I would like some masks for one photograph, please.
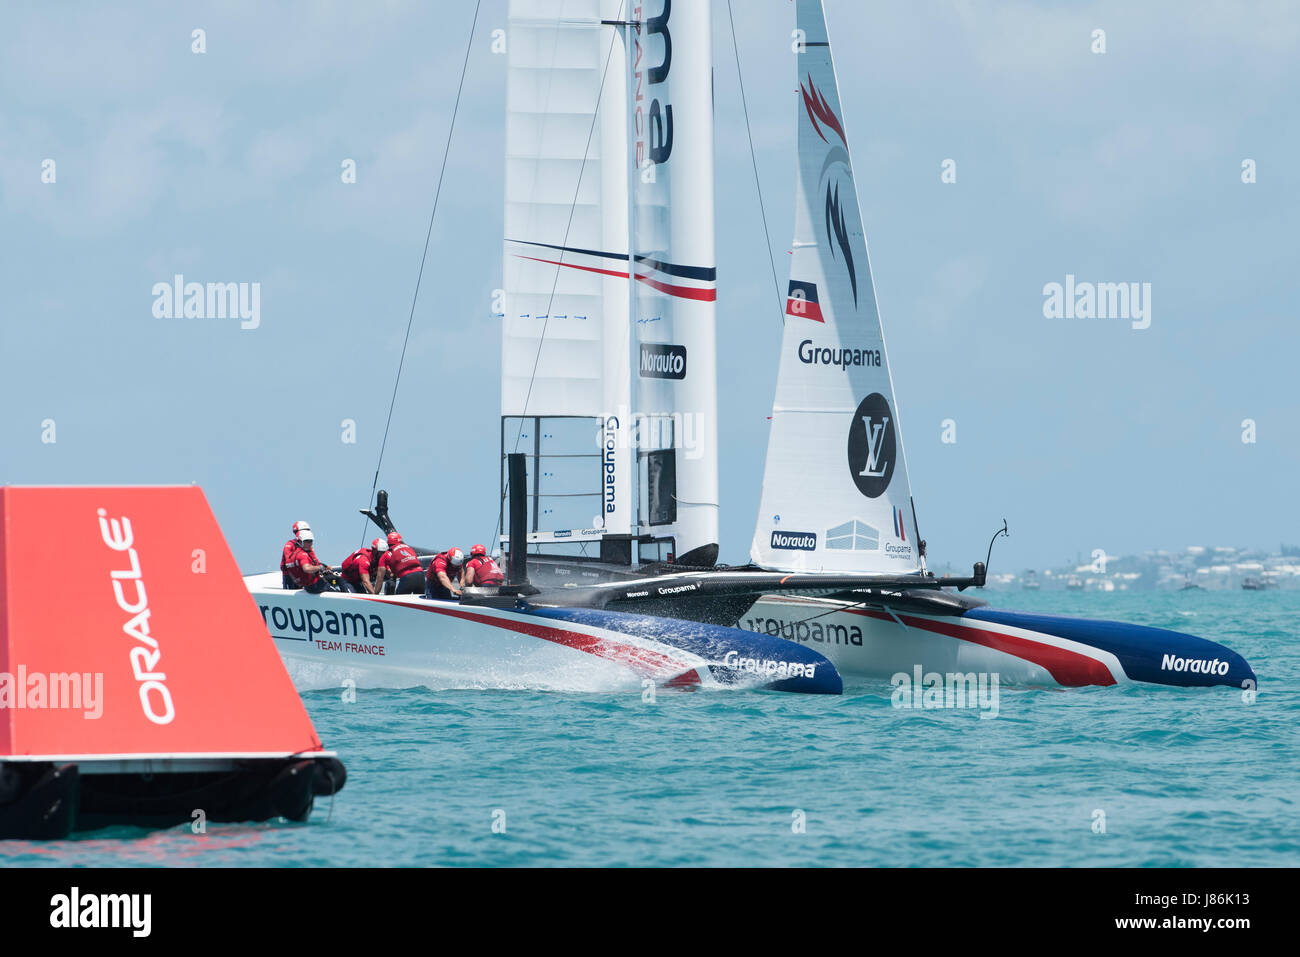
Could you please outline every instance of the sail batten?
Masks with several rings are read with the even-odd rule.
[[[909,574],[922,569],[902,438],[833,61],[821,0],[797,0],[798,27],[804,42],[798,54],[798,161],[794,237],[780,362],[760,508],[750,556],[757,564],[775,570]]]

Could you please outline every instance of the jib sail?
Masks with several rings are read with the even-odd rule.
[[[821,0],[798,0],[798,163],[794,238],[782,347],[759,515],[750,554],[757,564],[776,570],[909,573],[922,567],[901,433]]]

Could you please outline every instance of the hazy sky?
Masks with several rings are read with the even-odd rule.
[[[995,553],[994,570],[1017,570],[1091,552],[1207,544],[1267,546],[1300,540],[1300,389],[1297,385],[1300,189],[1300,5],[1291,2],[987,3],[952,0],[826,0],[827,11],[920,524],[934,564],[970,565],[1005,516],[1013,534]],[[407,317],[474,2],[5,4],[0,13],[0,476],[4,484],[200,483],[243,568],[272,569],[294,519],[312,521],[323,557],[336,563],[358,542]],[[492,53],[492,31],[506,27],[505,0],[484,0],[381,480],[407,537],[432,546],[490,540],[498,514],[499,321],[491,316],[491,291],[500,285],[505,57]],[[757,508],[780,334],[740,103],[725,0],[714,0],[723,560],[745,561]],[[793,223],[795,89],[790,0],[733,0],[745,83],[781,288]],[[261,283],[260,325],[154,317],[152,287],[180,273],[189,281]],[[1151,322],[1045,318],[1043,286],[1078,281],[1151,283]],[[343,160],[356,161],[356,183],[341,182]],[[940,181],[944,160],[955,160],[957,182]],[[943,443],[943,420],[956,420],[956,443]],[[356,442],[343,442],[343,419],[356,420]],[[206,53],[191,52],[197,28],[206,31]],[[1255,443],[1243,443],[1243,419],[1255,420]],[[1249,158],[1258,182],[1241,182]]]

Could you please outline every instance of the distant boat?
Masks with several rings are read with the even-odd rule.
[[[1037,580],[1035,572],[1031,570],[1026,573],[1026,576],[1022,584],[1023,590],[1040,590],[1042,584]]]
[[[1067,589],[1077,591],[1083,590],[1086,587],[1084,581],[1076,576],[1072,576],[1067,579],[1066,585]]]
[[[1259,591],[1266,590],[1271,587],[1271,583],[1262,579],[1251,577],[1246,577],[1241,584],[1241,589],[1249,591]]]
[[[1189,578],[1186,579],[1184,585],[1178,590],[1181,591],[1198,590],[1202,591],[1206,590],[1202,586],[1193,582]]]

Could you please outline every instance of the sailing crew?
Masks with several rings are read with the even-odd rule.
[[[305,531],[310,532],[310,525],[305,521],[299,521],[292,524],[292,536],[283,547],[280,566],[282,573],[282,587],[286,589],[294,589],[298,587],[289,573],[288,568],[288,562],[300,543],[300,532]]]
[[[465,569],[463,575],[463,587],[500,585],[504,582],[505,577],[497,563],[488,555],[485,546],[481,544],[474,544],[470,551],[470,558],[465,564]]]
[[[285,566],[288,576],[293,582],[293,586],[314,594],[327,590],[330,586],[321,575],[321,571],[331,571],[330,566],[320,561],[314,552],[314,535],[309,527],[303,527],[298,530],[294,551],[288,556]],[[303,526],[307,523],[298,523]]]
[[[424,575],[418,556],[412,547],[404,543],[401,534],[392,531],[387,538],[388,550],[381,560],[381,582],[384,573],[394,581],[393,594],[421,594],[424,590]]]
[[[463,573],[464,555],[460,548],[452,547],[434,557],[428,568],[425,594],[426,598],[449,600],[460,596]]]
[[[344,580],[350,585],[353,591],[375,595],[380,593],[375,581],[380,569],[380,562],[388,547],[386,540],[382,538],[377,538],[368,546],[362,546],[344,559],[341,569]]]

